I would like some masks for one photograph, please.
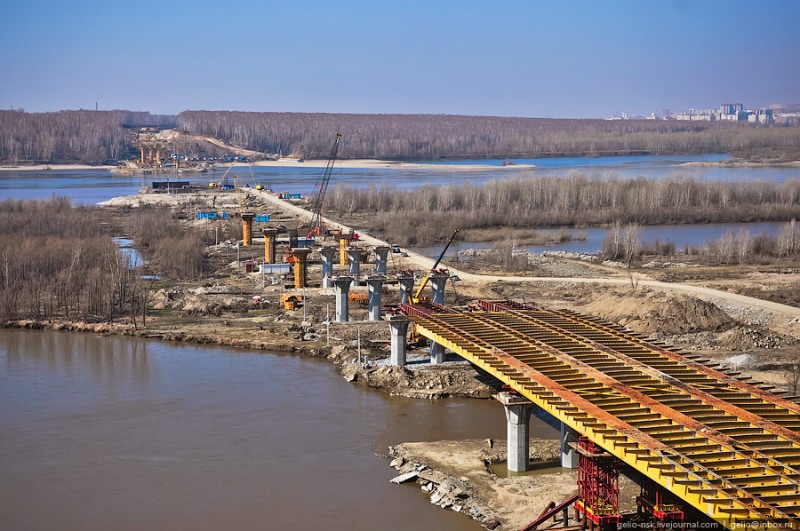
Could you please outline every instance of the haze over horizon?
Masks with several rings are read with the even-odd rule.
[[[543,2],[511,1],[498,5],[473,0],[429,2],[414,0],[393,4],[360,0],[344,3],[315,1],[281,2],[236,1],[227,3],[143,0],[135,4],[81,0],[70,2],[10,0],[5,6],[0,28],[0,108],[39,112],[81,108],[126,109],[173,115],[188,109],[288,112],[443,114],[568,118],[603,118],[624,112],[633,115],[718,107],[723,102],[740,102],[749,108],[800,103],[800,70],[796,68],[800,39],[795,22],[800,19],[800,1],[772,0],[756,3],[743,0],[564,1]]]

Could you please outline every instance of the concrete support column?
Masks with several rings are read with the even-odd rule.
[[[342,236],[339,240],[339,266],[348,266],[348,250],[350,243],[351,239],[347,236]]]
[[[349,247],[347,250],[349,261],[349,275],[354,278],[360,276],[360,265],[361,257],[363,249],[356,247]]]
[[[406,362],[407,342],[407,333],[410,322],[405,316],[398,315],[396,316],[390,316],[389,319],[391,338],[391,346],[390,363],[394,366],[405,366]]]
[[[276,244],[278,229],[274,228],[268,228],[262,230],[265,242],[265,249],[264,262],[271,264],[276,263],[277,256],[276,255]]]
[[[397,277],[398,282],[400,289],[400,304],[409,304],[411,301],[411,295],[413,291],[414,283],[414,278],[413,274],[402,274]]]
[[[430,278],[432,293],[431,302],[438,304],[443,305],[445,300],[445,295],[446,281],[450,278],[449,274],[435,273],[431,273]]]
[[[431,340],[430,345],[430,364],[442,364],[445,360],[445,350],[443,346]]]
[[[301,289],[306,286],[307,259],[312,249],[304,248],[291,249],[292,255],[294,259],[294,273],[295,289]]]
[[[371,276],[367,278],[368,292],[368,320],[373,321],[380,321],[380,316],[383,284],[385,280],[385,276]]]
[[[242,222],[243,242],[242,246],[252,246],[252,228],[255,215],[251,213],[241,213]]]
[[[526,400],[527,403],[510,403],[504,405],[507,421],[507,449],[508,457],[507,466],[509,471],[514,472],[523,472],[527,470],[529,459],[529,422],[533,404]]]
[[[140,146],[140,163],[143,164],[145,163],[145,148]]]
[[[374,250],[376,255],[374,272],[378,275],[386,275],[388,266],[388,256],[390,249],[388,246],[377,246]]]
[[[562,422],[561,425],[561,466],[564,468],[574,469],[578,467],[578,453],[570,445],[570,443],[577,443],[580,436],[579,433]]]
[[[336,289],[336,311],[335,318],[336,322],[346,322],[349,320],[348,305],[349,288],[353,278],[346,276],[339,276],[334,278],[333,284]]]
[[[322,257],[322,288],[329,288],[333,286],[334,257],[336,256],[337,250],[335,247],[327,246],[322,248],[320,252]]]

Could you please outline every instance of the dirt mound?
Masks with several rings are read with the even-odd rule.
[[[591,302],[581,308],[582,312],[601,317],[625,326],[637,332],[648,334],[665,334],[670,335],[692,333],[707,331],[722,331],[730,328],[737,323],[716,305],[682,294],[675,294],[645,290],[637,290],[624,293],[608,291],[595,296]]]

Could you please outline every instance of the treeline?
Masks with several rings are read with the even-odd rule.
[[[800,217],[800,180],[792,179],[782,183],[766,181],[734,182],[715,182],[676,177],[655,180],[607,178],[571,172],[567,177],[520,177],[489,181],[480,186],[467,183],[444,186],[425,186],[409,191],[400,191],[389,186],[358,189],[347,186],[337,186],[326,195],[326,211],[350,218],[370,217],[370,231],[383,233],[385,238],[406,245],[427,245],[451,233],[454,228],[471,229],[608,226],[615,223],[648,225],[655,224],[785,221]]]
[[[435,115],[387,115],[307,113],[269,113],[218,111],[185,111],[176,116],[124,111],[95,111],[82,110],[45,113],[28,113],[20,111],[0,111],[0,162],[64,162],[99,163],[134,157],[132,127],[179,127],[184,132],[212,136],[238,146],[265,153],[308,158],[327,158],[337,132],[343,135],[340,157],[396,160],[414,160],[553,157],[558,156],[592,156],[721,152],[793,160],[800,158],[800,127],[768,127],[730,122],[624,121]]]
[[[751,153],[775,149],[790,156],[800,156],[800,128],[772,128],[730,122],[624,121],[433,115],[389,115],[207,111],[184,111],[178,117],[179,127],[184,131],[213,136],[252,150],[308,158],[327,158],[336,133],[343,133],[340,157],[397,160],[413,160],[507,158],[531,158],[555,156],[591,156],[720,152],[733,153],[740,151]]]
[[[116,110],[112,111],[91,111],[87,110],[40,113],[27,113],[22,111],[6,110],[0,112],[0,161],[7,163],[31,162],[44,163],[75,163],[96,164],[130,158],[133,136],[130,129],[147,126],[160,127],[175,127],[175,117],[147,113]]]
[[[72,208],[67,198],[54,198],[47,201],[29,201],[7,200],[0,203],[0,318],[5,320],[26,318],[37,319],[56,317],[94,321],[99,320],[112,321],[119,315],[135,315],[139,312],[143,299],[142,289],[129,265],[129,260],[108,234],[103,233],[91,210],[86,208]]]

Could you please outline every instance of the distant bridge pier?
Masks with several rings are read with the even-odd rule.
[[[450,277],[449,273],[431,273],[429,279],[431,284],[432,292],[431,302],[435,304],[444,305],[445,301],[445,293],[446,283]]]
[[[405,316],[390,316],[388,319],[390,327],[391,342],[390,365],[397,366],[403,367],[406,363],[407,343],[407,333],[410,322]]]
[[[497,398],[504,406],[507,422],[507,467],[510,472],[523,472],[528,469],[530,445],[529,440],[529,423],[534,404],[525,398],[505,392],[500,392]]]
[[[322,285],[323,288],[331,288],[333,285],[334,259],[338,250],[331,246],[326,246],[321,249],[320,253],[322,257],[322,272],[323,276]]]
[[[375,264],[374,273],[378,275],[386,275],[388,266],[388,256],[390,249],[388,246],[376,246],[374,250],[375,252]]]
[[[333,284],[336,290],[335,318],[336,322],[348,322],[349,318],[348,298],[350,285],[353,279],[348,276],[338,276],[333,280]]]

